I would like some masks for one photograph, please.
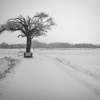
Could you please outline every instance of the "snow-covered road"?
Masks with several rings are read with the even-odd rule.
[[[5,89],[2,94],[1,96],[0,94],[0,100],[100,100],[100,97],[99,97],[85,86],[78,81],[72,77],[67,73],[66,73],[57,66],[57,64],[55,64],[53,59],[39,55],[34,53],[34,58],[28,59],[30,58],[22,58],[22,61],[20,65],[18,65],[16,69],[15,74],[11,75],[13,76],[13,78],[9,78],[7,85]]]

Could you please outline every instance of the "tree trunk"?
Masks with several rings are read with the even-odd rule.
[[[27,37],[27,41],[26,48],[26,52],[30,52],[31,48],[31,44],[32,40],[31,42],[31,37]]]

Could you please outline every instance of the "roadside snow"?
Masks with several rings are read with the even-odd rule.
[[[76,71],[71,67],[64,63],[67,62],[69,60],[74,61],[77,63],[76,61],[80,61],[77,59],[77,55],[73,53],[75,52],[70,52],[70,53],[69,57],[68,54],[63,51],[52,51],[50,50],[45,52],[40,50],[36,50],[34,54],[34,58],[28,58],[18,57],[21,59],[21,63],[16,69],[15,74],[13,74],[0,82],[1,88],[3,88],[3,91],[0,91],[0,100],[100,100],[100,95],[97,93],[88,88],[89,87],[83,84],[86,78],[87,79],[91,79],[85,74],[81,72],[83,71]],[[78,54],[78,51],[77,53],[79,57],[80,55],[80,60],[84,58],[83,56]],[[95,81],[92,80],[92,84],[94,84],[95,82],[99,82],[97,80]],[[100,84],[100,83],[98,83],[99,86]],[[95,61],[98,62],[98,61],[99,60]],[[80,76],[80,77],[78,76],[79,74]],[[81,76],[82,80],[80,78]],[[95,84],[96,85],[98,84],[97,83]],[[48,51],[48,55],[47,53]],[[72,58],[74,59],[71,59]]]
[[[64,71],[68,71],[66,72],[69,73],[69,74],[83,83],[95,92],[99,94],[100,96],[100,49],[50,49],[52,50],[48,49],[36,49],[35,52],[41,55],[45,55],[44,56],[53,58],[54,60],[59,62],[61,70],[63,68]]]

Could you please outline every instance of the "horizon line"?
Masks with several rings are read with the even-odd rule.
[[[67,43],[72,45],[79,44],[89,44],[96,45],[100,45],[100,44],[94,43],[83,43],[85,42],[81,43],[75,43],[63,42],[51,42],[49,43],[43,42],[36,40],[32,40],[33,43],[35,41],[46,44],[49,45],[47,44],[58,43]],[[5,43],[9,44],[7,45],[19,44],[27,44],[25,43],[13,43],[1,42],[0,44]]]

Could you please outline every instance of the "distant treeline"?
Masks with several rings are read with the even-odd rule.
[[[88,44],[89,43],[75,44],[65,43],[61,43],[55,42],[57,43],[52,43],[48,44],[40,42],[34,40],[32,43],[32,47],[35,48],[100,48],[100,45]],[[4,42],[0,44],[0,48],[26,48],[26,44],[8,44]]]
[[[27,46],[24,44],[8,44],[5,42],[4,42],[0,44],[0,48],[10,48],[8,49],[13,48],[25,48]]]
[[[52,43],[48,44],[39,42],[37,41],[33,41],[33,43],[32,47],[35,48],[100,48],[100,45],[89,44],[85,43],[87,44],[84,43],[80,44],[75,44],[65,43],[61,43],[55,42],[57,43]]]

